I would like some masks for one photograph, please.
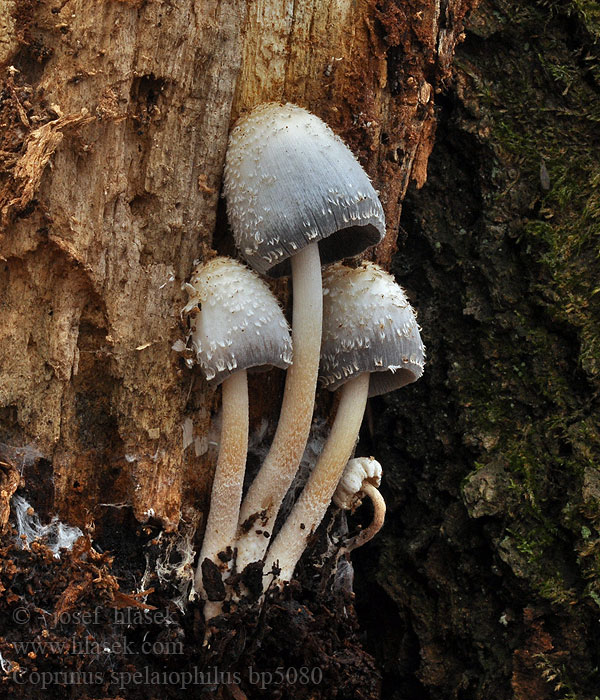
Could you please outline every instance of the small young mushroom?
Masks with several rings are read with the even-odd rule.
[[[275,297],[257,274],[236,260],[218,257],[196,267],[186,288],[190,299],[183,311],[190,316],[191,342],[198,361],[208,381],[214,385],[223,384],[221,439],[214,478],[209,512],[195,580],[195,587],[204,598],[212,599],[203,584],[202,565],[207,559],[222,570],[227,567],[217,555],[233,545],[237,527],[247,454],[248,432],[248,400],[247,369],[267,365],[285,369],[291,364],[292,350],[288,325]],[[219,608],[208,602],[205,612],[207,619]]]
[[[367,262],[355,269],[339,264],[331,266],[324,275],[324,314],[321,356],[320,380],[330,391],[342,387],[338,409],[329,437],[310,477],[295,505],[267,553],[267,569],[276,562],[281,570],[280,580],[289,580],[310,536],[320,524],[357,440],[368,396],[377,396],[415,381],[423,374],[424,350],[414,312],[401,288],[388,273],[375,264]]]
[[[238,569],[263,557],[268,541],[264,534],[271,531],[282,501],[296,473],[308,438],[313,412],[319,361],[322,315],[321,261],[330,262],[355,255],[380,241],[386,232],[382,206],[365,172],[349,149],[322,120],[296,105],[269,103],[258,107],[240,120],[231,133],[226,159],[224,186],[229,219],[239,251],[256,270],[276,277],[293,272],[293,366],[288,370],[280,418],[270,451],[242,503],[238,547]],[[251,526],[258,517],[260,527]]]
[[[381,482],[382,470],[380,463],[372,457],[362,457],[349,460],[346,466],[333,496],[333,503],[340,508],[354,511],[362,502],[363,497],[367,496],[371,501],[373,506],[373,518],[369,526],[365,528],[357,535],[346,543],[342,549],[349,552],[363,545],[372,539],[382,527],[385,519],[386,507],[384,499],[378,490]]]

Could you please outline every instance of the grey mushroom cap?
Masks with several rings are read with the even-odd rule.
[[[286,369],[292,362],[292,346],[289,328],[278,302],[266,284],[254,272],[238,261],[224,257],[217,257],[196,267],[189,282],[185,285],[190,299],[182,312],[190,316],[191,342],[196,358],[209,382],[218,385],[235,371],[254,367],[273,366]]]
[[[376,396],[394,390],[419,379],[424,371],[425,352],[415,314],[404,292],[391,275],[373,263],[366,262],[357,268],[350,268],[338,263],[327,269],[323,277],[324,302],[323,313],[323,332],[319,378],[326,388],[333,391],[352,378],[364,372],[371,372],[369,396]]]
[[[348,147],[320,118],[293,104],[268,103],[259,106],[240,120],[231,133],[226,159],[224,186],[228,216],[240,253],[253,268],[274,278],[290,273],[289,258],[308,244],[318,241],[323,264],[356,255],[379,242],[385,236],[385,220],[382,205],[367,175]]]

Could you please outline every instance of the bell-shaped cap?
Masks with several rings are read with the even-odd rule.
[[[333,497],[333,502],[339,507],[343,509],[354,509],[360,504],[364,495],[363,490],[365,483],[369,483],[376,488],[380,486],[382,474],[382,468],[380,463],[372,457],[362,457],[349,460],[344,470]]]
[[[257,271],[276,277],[290,273],[289,258],[308,244],[318,241],[323,264],[356,255],[379,242],[385,234],[385,219],[380,201],[366,173],[343,141],[318,117],[293,104],[268,103],[259,106],[239,121],[231,133],[226,159],[224,190],[227,201],[228,216],[238,248],[245,259]]]
[[[323,277],[323,330],[319,378],[325,387],[333,391],[350,379],[364,372],[371,373],[369,396],[376,396],[393,390],[415,381],[423,375],[425,353],[414,311],[408,301],[404,292],[391,275],[373,263],[366,262],[357,268],[351,268],[338,263],[325,270]]]
[[[286,369],[292,362],[292,348],[289,327],[275,296],[257,274],[238,261],[224,257],[217,257],[196,267],[186,288],[190,299],[183,312],[190,315],[191,339],[192,347],[208,381],[218,385],[237,370],[268,365]]]

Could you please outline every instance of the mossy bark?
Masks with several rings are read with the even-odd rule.
[[[378,568],[375,582],[359,577],[359,591],[378,603],[360,608],[373,631],[372,646],[383,666],[386,697],[559,699],[593,700],[600,693],[597,629],[600,601],[600,215],[598,145],[600,141],[600,14],[597,3],[484,0],[466,28],[466,40],[457,52],[453,85],[438,99],[439,128],[425,187],[406,196],[401,224],[406,234],[392,268],[417,307],[429,358],[425,379],[373,405],[373,448],[387,467],[382,488],[390,513],[382,535],[363,556],[362,566]]]

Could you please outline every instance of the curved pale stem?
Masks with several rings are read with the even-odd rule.
[[[217,558],[219,553],[233,546],[236,534],[247,454],[248,436],[248,387],[246,370],[241,370],[234,373],[222,383],[222,422],[220,446],[213,483],[210,508],[199,560],[195,576],[195,589],[206,599],[206,593],[203,587],[201,565],[205,558],[209,558],[222,570],[228,567]],[[219,612],[220,606],[208,601],[205,613],[207,620]]]
[[[366,480],[362,485],[361,490],[372,502],[374,511],[372,522],[356,536],[347,542],[343,549],[349,552],[361,547],[373,538],[383,526],[386,512],[386,504],[381,494],[375,486]]]
[[[364,373],[347,382],[341,390],[340,404],[329,437],[309,479],[298,500],[267,553],[265,571],[270,570],[272,564],[277,562],[281,570],[280,577],[281,581],[290,581],[296,565],[305,549],[307,541],[323,519],[344,469],[351,455],[357,441],[367,401],[370,375]]]
[[[322,289],[320,259],[317,243],[312,243],[291,258],[293,285],[293,311],[292,328],[293,362],[287,373],[282,406],[278,426],[270,449],[242,504],[240,515],[240,530],[237,545],[237,568],[240,572],[249,563],[262,559],[269,543],[268,536],[272,531],[278,511],[298,469],[308,438],[313,414],[320,353],[322,325]]]

